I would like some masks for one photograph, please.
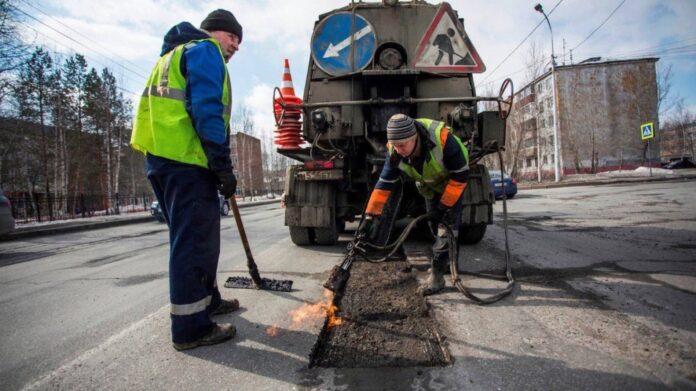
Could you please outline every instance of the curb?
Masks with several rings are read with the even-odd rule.
[[[65,233],[75,232],[100,229],[126,225],[156,221],[152,215],[129,218],[118,219],[107,221],[85,221],[73,222],[62,224],[54,224],[50,226],[25,228],[20,228],[13,232],[0,237],[0,241],[9,241],[21,239]],[[280,199],[258,201],[239,205],[240,209],[256,206],[260,206],[280,202]]]
[[[582,182],[555,183],[541,184],[522,185],[518,183],[518,190],[524,190],[543,189],[565,187],[592,186],[631,183],[645,183],[652,182],[675,181],[687,181],[696,179],[696,175],[684,175],[686,176],[672,177],[638,178],[633,178],[613,179]]]

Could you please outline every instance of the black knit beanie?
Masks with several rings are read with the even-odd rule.
[[[226,10],[218,9],[212,12],[202,21],[200,28],[207,31],[225,31],[237,35],[241,44],[242,38],[242,27],[232,13]]]
[[[396,142],[408,139],[416,135],[416,130],[414,120],[409,116],[402,114],[394,114],[389,120],[387,126],[387,139],[390,141],[396,141]]]

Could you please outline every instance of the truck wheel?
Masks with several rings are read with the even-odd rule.
[[[332,245],[336,244],[338,237],[338,230],[336,224],[334,224],[330,227],[315,227],[314,230],[315,236],[315,240],[316,244],[321,245]]]
[[[340,234],[341,233],[345,233],[346,231],[345,232],[346,221],[342,219],[338,219],[336,223],[337,232]]]
[[[289,230],[291,239],[294,244],[299,246],[303,246],[310,245],[312,241],[311,234],[311,228],[307,227],[293,226],[289,226]]]
[[[467,226],[461,226],[459,236],[459,243],[468,245],[475,244],[481,241],[485,234],[487,228],[487,224],[477,224],[479,225]]]

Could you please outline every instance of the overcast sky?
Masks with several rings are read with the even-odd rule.
[[[318,0],[271,1],[247,0],[232,1],[116,0],[17,0],[17,6],[38,20],[26,17],[23,25],[28,41],[65,53],[79,52],[86,55],[92,66],[112,68],[126,90],[133,92],[132,99],[136,100],[159,53],[163,35],[172,25],[186,20],[198,26],[207,13],[220,7],[233,11],[245,30],[241,49],[228,64],[232,80],[235,107],[242,103],[249,107],[259,128],[269,134],[272,129],[271,102],[272,88],[280,84],[283,59],[289,57],[296,91],[301,94],[310,53],[309,45],[314,23],[320,14],[345,5],[350,1]],[[575,62],[594,56],[621,58],[659,56],[658,68],[671,64],[674,75],[673,86],[674,93],[684,98],[687,107],[696,112],[696,0],[626,0],[609,20],[572,54]],[[491,73],[511,51],[543,18],[533,8],[537,1],[513,0],[456,0],[449,2],[465,21],[466,31],[487,67],[487,72],[474,77],[480,91],[485,82],[496,86],[509,74],[519,87],[524,78],[523,59],[529,42],[534,40],[550,53],[550,34],[545,24],[539,27],[525,44],[493,73]],[[555,47],[560,64],[563,53],[563,38],[566,43],[566,62],[569,62],[569,49],[577,47],[623,0],[562,0],[550,17],[555,35]],[[560,0],[542,1],[548,13]]]

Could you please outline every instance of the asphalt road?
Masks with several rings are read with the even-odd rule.
[[[696,181],[528,190],[509,201],[510,244],[519,284],[510,298],[489,307],[476,306],[452,289],[429,300],[455,362],[446,368],[358,369],[306,369],[308,357],[324,319],[293,326],[287,312],[322,298],[321,284],[331,268],[340,258],[345,243],[331,247],[298,248],[289,241],[281,210],[275,204],[242,210],[254,253],[264,275],[295,279],[295,291],[289,294],[222,289],[225,297],[240,297],[242,312],[225,318],[239,327],[236,342],[176,354],[169,344],[167,259],[168,245],[166,226],[149,223],[0,243],[0,381],[2,388],[163,389],[196,387],[206,389],[341,389],[356,387],[367,389],[589,389],[696,388]],[[497,220],[479,245],[462,247],[462,269],[496,271],[502,267],[503,232],[497,203]],[[245,259],[231,217],[223,219],[223,245],[218,281],[244,272]],[[410,243],[406,251],[418,265],[417,255],[427,250],[427,243]],[[488,293],[495,284],[467,279],[466,283]],[[269,326],[277,326],[280,333],[268,334]]]

